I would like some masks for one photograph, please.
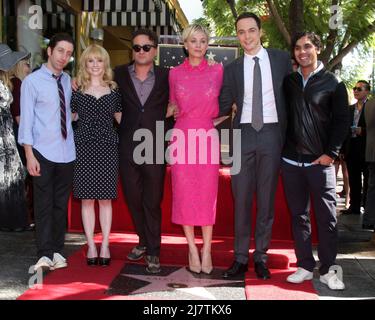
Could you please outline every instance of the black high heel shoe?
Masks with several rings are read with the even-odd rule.
[[[88,249],[86,257],[87,265],[89,266],[93,266],[98,265],[98,258],[97,249],[95,245],[95,252],[94,250],[90,250],[90,246]],[[88,255],[93,255],[94,257],[89,258]]]
[[[102,266],[109,266],[111,261],[111,258],[109,257],[106,258],[101,256],[103,253],[103,255],[110,255],[109,249],[108,246],[102,246],[100,253],[99,260],[99,265]],[[106,249],[108,250],[103,250],[103,248]],[[108,251],[108,253],[106,254],[106,251]]]
[[[109,266],[111,261],[111,258],[107,258],[99,257],[99,265],[102,266]]]
[[[87,265],[89,266],[93,266],[98,265],[98,257],[94,257],[96,258],[89,258],[85,259],[87,260]]]

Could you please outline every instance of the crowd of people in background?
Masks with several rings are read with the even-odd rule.
[[[118,197],[117,187],[119,176],[139,241],[127,255],[129,261],[145,259],[147,273],[160,273],[162,202],[167,160],[160,164],[153,155],[152,163],[141,163],[134,157],[140,142],[133,137],[139,129],[147,129],[156,137],[157,122],[163,122],[165,131],[173,127],[169,148],[184,156],[171,163],[172,195],[172,222],[182,226],[188,246],[188,270],[195,274],[212,272],[214,265],[211,255],[211,246],[215,222],[219,175],[219,138],[214,126],[214,118],[236,112],[233,118],[233,128],[239,130],[241,139],[235,140],[240,150],[241,171],[231,177],[234,206],[234,261],[223,274],[223,278],[231,279],[248,272],[253,194],[257,203],[257,217],[255,231],[254,271],[259,279],[268,280],[272,275],[267,263],[275,211],[274,204],[280,170],[291,218],[298,270],[287,277],[286,282],[297,283],[312,279],[316,263],[312,251],[310,208],[313,202],[317,226],[320,281],[333,290],[344,290],[343,270],[336,262],[337,248],[336,175],[341,164],[345,187],[339,195],[346,198],[346,208],[342,214],[364,214],[362,228],[375,230],[375,101],[370,99],[370,82],[359,80],[352,90],[357,103],[349,105],[346,86],[317,59],[322,46],[319,36],[312,32],[297,33],[292,41],[291,55],[286,51],[264,48],[261,41],[262,30],[260,17],[247,12],[238,16],[235,25],[237,36],[244,54],[227,66],[207,61],[205,56],[211,36],[205,27],[194,23],[184,30],[182,37],[187,56],[182,64],[170,70],[156,66],[154,62],[158,47],[158,35],[147,29],[139,29],[132,36],[133,62],[112,69],[109,54],[101,45],[93,44],[86,48],[80,58],[76,77],[72,79],[64,70],[74,52],[74,41],[69,34],[57,34],[51,38],[47,48],[48,61],[31,74],[29,62],[30,53],[13,51],[5,44],[0,45],[0,230],[7,231],[35,230],[37,247],[37,261],[33,267],[52,270],[69,266],[64,251],[68,201],[70,194],[81,201],[82,220],[87,242],[86,262],[88,266],[107,266],[111,264],[110,237],[112,218],[112,200]],[[204,131],[207,141],[202,150],[197,137],[194,143],[182,143],[178,134],[187,135],[191,129]],[[94,240],[96,199],[98,203],[102,241],[99,251]],[[200,251],[195,238],[195,226],[202,228],[203,245]],[[154,140],[152,148],[162,148],[164,153],[169,144],[158,146]],[[203,153],[206,161],[199,162]],[[196,159],[190,164],[192,154]]]

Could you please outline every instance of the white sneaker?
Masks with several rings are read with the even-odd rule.
[[[40,268],[44,269],[45,270],[54,270],[54,264],[52,260],[45,256],[44,256],[40,258],[34,266],[34,270],[35,272]]]
[[[298,267],[297,271],[287,277],[287,282],[294,283],[296,284],[301,283],[306,280],[310,280],[313,279],[313,272],[311,272],[303,268],[299,267]]]
[[[58,253],[54,253],[53,258],[53,265],[54,269],[64,268],[67,267],[67,263],[65,258],[60,254]]]
[[[325,284],[332,290],[344,290],[345,286],[343,282],[343,272],[341,266],[335,265],[334,265],[329,268],[329,272],[324,275],[320,275],[320,282],[324,283]]]

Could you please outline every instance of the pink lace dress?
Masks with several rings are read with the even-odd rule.
[[[213,124],[213,119],[218,116],[218,101],[223,75],[223,68],[219,63],[210,67],[205,59],[196,67],[191,66],[187,58],[181,65],[172,69],[169,76],[170,92],[170,101],[178,105],[179,115],[173,130],[171,142],[169,146],[169,161],[171,165],[172,191],[172,223],[195,226],[206,226],[215,224],[219,169],[219,157],[220,153],[218,133]]]

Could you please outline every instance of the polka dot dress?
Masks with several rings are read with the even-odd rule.
[[[73,93],[71,105],[72,112],[77,112],[79,118],[77,127],[74,133],[77,154],[75,163],[73,183],[73,197],[80,199],[113,199],[117,198],[117,189],[119,166],[118,134],[114,128],[114,112],[121,112],[121,99],[119,91],[116,89],[98,99],[91,95],[82,93],[78,91]]]

